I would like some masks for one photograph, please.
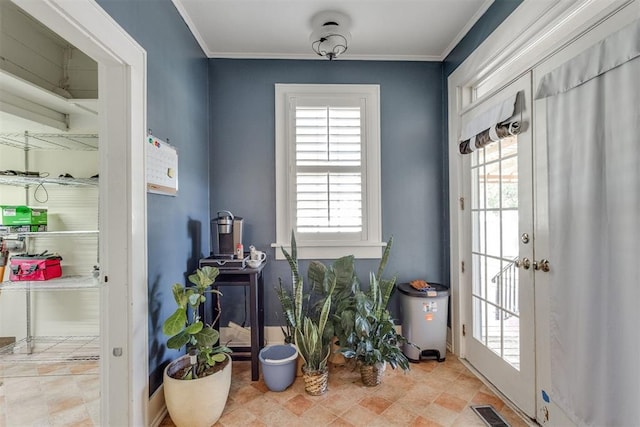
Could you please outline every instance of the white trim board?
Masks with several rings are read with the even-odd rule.
[[[104,238],[100,239],[101,285],[100,309],[101,361],[101,425],[147,425],[148,384],[147,291],[147,268],[146,203],[143,143],[146,126],[146,53],[95,1],[91,0],[11,0],[18,6],[99,63],[99,93],[110,95],[99,99],[99,131],[101,143],[100,154],[100,231]]]

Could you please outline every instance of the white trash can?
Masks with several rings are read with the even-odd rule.
[[[446,343],[448,308],[449,289],[439,284],[429,283],[430,287],[424,290],[416,290],[408,283],[399,283],[398,288],[400,293],[401,309],[402,334],[406,340],[419,348],[407,344],[403,344],[403,352],[408,359],[413,362],[419,362],[421,358],[434,357],[440,362],[444,362],[446,355]]]

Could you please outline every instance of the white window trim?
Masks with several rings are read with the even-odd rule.
[[[275,84],[276,172],[276,242],[271,245],[276,248],[276,259],[285,259],[280,248],[290,249],[292,222],[290,206],[292,196],[288,190],[288,177],[290,170],[291,153],[287,144],[288,136],[287,119],[289,100],[294,97],[306,97],[311,96],[334,97],[354,96],[365,97],[367,102],[365,131],[367,140],[367,145],[364,151],[366,160],[364,167],[366,174],[363,190],[366,194],[366,213],[367,219],[364,224],[366,240],[348,241],[337,240],[297,241],[298,259],[333,259],[346,255],[353,255],[357,258],[380,258],[384,244],[381,240],[381,201],[380,154],[380,108],[379,85],[286,84]]]

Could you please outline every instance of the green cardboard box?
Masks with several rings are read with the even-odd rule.
[[[47,225],[48,221],[48,216],[46,208],[35,208],[31,207],[31,221],[30,225],[34,226]]]
[[[17,205],[0,205],[0,225],[5,226],[42,225],[47,225],[47,208],[32,208],[27,206]]]

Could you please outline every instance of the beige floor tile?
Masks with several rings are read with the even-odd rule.
[[[400,403],[399,402],[395,402],[380,415],[388,421],[390,425],[396,425],[407,426],[414,422],[418,418],[418,414],[413,411],[410,407],[408,408]]]
[[[393,402],[378,396],[368,396],[358,401],[359,405],[373,412],[377,415],[379,415],[383,412],[389,407],[390,407]]]
[[[333,366],[330,371],[328,392],[321,396],[311,396],[305,393],[301,376],[284,392],[269,391],[263,381],[251,382],[250,362],[234,362],[232,385],[226,407],[217,425],[228,427],[239,426],[294,426],[309,427],[324,426],[365,427],[419,426],[466,427],[483,426],[482,420],[469,408],[474,404],[491,404],[514,427],[525,427],[526,423],[452,355],[448,355],[446,362],[426,361],[410,365],[411,372],[386,369],[380,387],[366,387],[362,384],[359,372],[348,366]],[[0,365],[0,410],[0,427],[31,426],[97,426],[100,418],[100,399],[99,364],[87,362],[75,365],[34,363],[29,366]],[[170,427],[174,425],[168,416],[162,422],[161,427]]]

